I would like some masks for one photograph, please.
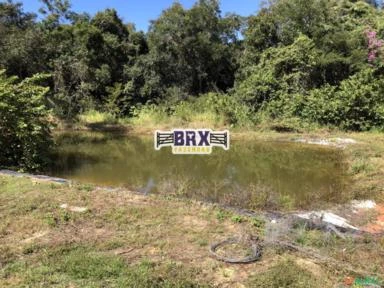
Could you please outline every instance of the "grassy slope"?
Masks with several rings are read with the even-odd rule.
[[[252,234],[262,234],[264,230],[260,222],[222,210],[214,206],[183,200],[167,199],[156,196],[145,197],[128,191],[110,192],[87,185],[66,186],[34,181],[26,178],[16,178],[0,176],[0,287],[189,287],[196,287],[206,285],[226,287],[317,287],[332,287],[332,283],[341,283],[348,272],[317,264],[296,254],[266,247],[261,261],[248,265],[232,265],[221,263],[210,257],[208,250],[209,243],[235,235]],[[321,252],[369,271],[384,273],[383,246],[369,239],[362,243],[354,243],[351,239],[341,240],[316,231],[308,231],[298,226],[294,240],[301,245],[315,247]],[[88,207],[90,211],[83,213],[71,212],[58,207],[65,202],[71,205]]]
[[[115,192],[96,190],[92,187],[83,185],[71,187],[39,182],[33,182],[29,179],[6,177],[1,177],[0,196],[1,209],[0,214],[0,261],[1,265],[0,280],[0,287],[12,286],[17,287],[27,285],[34,287],[100,287],[104,285],[111,287],[185,287],[186,283],[214,285],[223,284],[230,286],[247,282],[249,277],[254,271],[263,270],[285,256],[280,256],[273,253],[260,262],[249,265],[230,266],[212,259],[208,252],[208,244],[213,241],[237,234],[250,233],[256,234],[260,230],[250,219],[234,216],[217,208],[195,203],[151,197],[138,196],[127,191]],[[89,211],[85,213],[77,213],[64,210],[59,207],[63,203],[89,207]],[[317,278],[309,273],[306,281],[315,283]]]

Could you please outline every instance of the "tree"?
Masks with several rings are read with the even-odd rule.
[[[19,81],[17,77],[6,77],[4,69],[0,74],[0,166],[5,167],[17,167],[22,169],[33,170],[41,168],[48,160],[48,156],[51,140],[49,127],[47,119],[48,111],[44,104],[44,97],[49,89],[35,84],[48,76],[43,75],[39,75]]]
[[[169,9],[165,10],[159,18],[151,24],[148,35],[149,50],[152,68],[159,77],[164,90],[171,89],[176,86],[187,94],[196,95],[209,91],[220,90],[225,91],[233,86],[234,72],[237,67],[233,46],[240,47],[236,31],[240,30],[241,22],[239,17],[232,15],[225,18],[221,18],[218,1],[199,0],[190,10],[186,10],[178,3],[173,4]]]
[[[0,3],[0,69],[2,68],[7,70],[8,75],[16,75],[22,78],[29,77],[36,73],[41,72],[46,70],[46,66],[44,60],[44,44],[41,31],[35,28],[35,23],[36,15],[23,12],[22,5],[21,3],[15,3],[11,1]]]
[[[6,2],[0,2],[0,26],[2,29],[7,28],[15,27],[20,29],[24,29],[31,26],[34,22],[36,15],[32,13],[24,13],[22,9],[22,3],[15,3],[11,0],[7,0]]]
[[[272,119],[281,119],[295,117],[328,125],[333,124],[348,129],[367,129],[377,125],[382,125],[379,111],[382,104],[378,96],[380,85],[366,84],[365,80],[361,82],[364,91],[357,95],[351,94],[350,99],[362,112],[344,113],[334,110],[335,103],[342,103],[346,107],[350,107],[347,97],[342,91],[346,91],[347,83],[359,83],[362,71],[366,71],[383,58],[378,57],[383,41],[379,39],[383,29],[382,21],[383,13],[363,1],[303,0],[277,0],[256,15],[249,18],[248,27],[245,32],[244,51],[235,86],[235,95],[242,101],[252,106],[255,112],[265,114]],[[364,95],[368,88],[365,84],[375,89],[370,95],[380,103],[376,106],[367,100],[370,96]],[[318,116],[309,118],[300,112],[304,109],[309,114]],[[349,119],[344,122],[337,120],[340,115]],[[375,116],[367,116],[370,108]],[[316,102],[316,97],[328,100]],[[332,112],[327,114],[326,104]],[[332,97],[340,97],[332,102]],[[356,96],[357,102],[351,100]],[[314,111],[309,112],[308,107]]]
[[[147,52],[147,44],[143,35],[135,31],[134,26],[124,24],[114,9],[107,9],[98,13],[92,18],[78,17],[76,21],[70,25],[60,25],[54,28],[45,30],[46,54],[50,58],[49,65],[53,75],[52,92],[52,97],[57,114],[68,119],[73,119],[78,113],[91,108],[102,110],[107,109],[117,113],[122,112],[127,113],[123,107],[132,105],[133,101],[127,97],[127,89],[116,89],[124,86],[129,80],[126,71],[135,64],[139,55]]]

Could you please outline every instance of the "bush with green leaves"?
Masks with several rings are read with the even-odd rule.
[[[237,98],[251,107],[259,123],[283,123],[277,126],[328,125],[347,130],[366,130],[383,125],[382,72],[380,66],[384,58],[381,48],[383,41],[383,12],[361,1],[301,0],[279,0],[249,18],[244,41],[245,50],[241,60],[234,91]],[[375,63],[371,59],[374,55]],[[373,56],[372,46],[375,50]]]
[[[17,77],[6,77],[4,70],[0,72],[0,167],[4,167],[17,168],[23,170],[35,170],[41,168],[48,160],[49,149],[52,143],[50,133],[49,124],[47,120],[48,112],[44,104],[44,97],[49,89],[36,84],[37,82],[47,78],[47,75],[38,74],[30,78],[19,81]]]
[[[362,71],[341,82],[340,86],[333,86],[327,85],[319,89],[312,90],[309,96],[305,99],[304,108],[301,114],[302,117],[321,124],[337,126],[342,129],[363,131],[368,130],[374,127],[382,127],[384,124],[384,75],[380,75],[376,70],[370,68]]]

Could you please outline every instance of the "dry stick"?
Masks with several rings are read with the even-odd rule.
[[[116,255],[122,255],[127,254],[133,251],[134,250],[136,249],[134,248],[132,248],[127,250],[121,251],[116,253]]]

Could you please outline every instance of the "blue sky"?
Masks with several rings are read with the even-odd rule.
[[[77,12],[86,12],[92,15],[98,11],[103,10],[106,8],[115,8],[118,12],[125,22],[130,22],[135,23],[137,29],[146,31],[149,25],[149,21],[155,19],[160,15],[161,11],[169,7],[175,0],[93,0],[71,0],[73,10]],[[230,12],[234,12],[243,16],[247,16],[256,12],[260,6],[261,0],[221,0],[221,9],[223,14]],[[42,5],[39,0],[20,0],[14,2],[22,2],[24,7],[24,12],[37,12]],[[178,0],[184,7],[189,8],[195,3],[195,0]]]

